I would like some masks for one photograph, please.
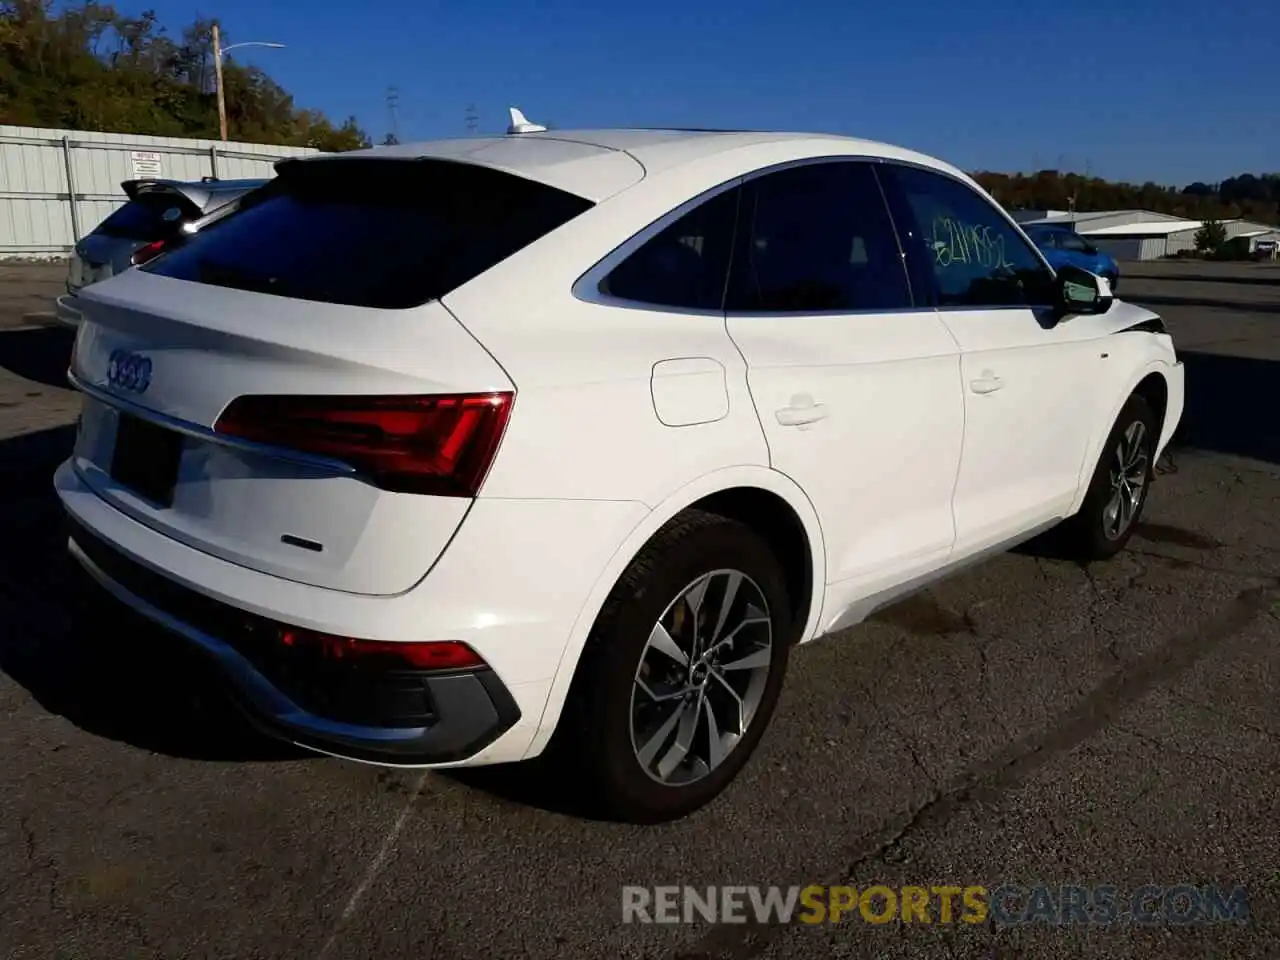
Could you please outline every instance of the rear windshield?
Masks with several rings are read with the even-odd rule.
[[[115,211],[100,224],[95,232],[108,236],[148,243],[168,238],[175,233],[183,223],[199,216],[199,210],[181,195],[160,191],[151,193],[143,193]]]
[[[173,278],[312,301],[391,309],[413,307],[441,297],[588,209],[590,200],[494,170],[450,161],[351,158],[288,163],[268,186],[246,197],[239,209],[211,230],[194,235],[180,247],[144,267],[145,271]]]

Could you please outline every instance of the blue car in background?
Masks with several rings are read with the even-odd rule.
[[[1117,262],[1070,228],[1063,226],[1036,224],[1024,228],[1030,239],[1035,243],[1051,266],[1057,269],[1065,265],[1072,265],[1107,278],[1114,294],[1118,285],[1119,271]]]

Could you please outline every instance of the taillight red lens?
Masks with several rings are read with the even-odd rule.
[[[392,491],[432,495],[474,497],[488,471],[508,421],[513,398],[509,392],[468,395],[367,397],[361,396],[300,397],[296,396],[243,396],[231,402],[214,426],[218,433],[316,455],[347,463],[380,487]]]
[[[132,264],[136,266],[141,265],[153,259],[165,250],[167,241],[161,240],[149,243],[135,251],[131,258]]]
[[[326,634],[299,628],[284,628],[279,635],[280,644],[298,651],[315,655],[328,662],[345,664],[351,667],[388,670],[403,669],[438,671],[473,669],[487,666],[486,662],[470,647],[460,641],[408,641],[404,642],[364,640]]]

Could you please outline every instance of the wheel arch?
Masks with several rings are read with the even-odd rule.
[[[1088,491],[1088,487],[1103,446],[1125,403],[1135,394],[1142,395],[1152,406],[1159,423],[1158,435],[1162,437],[1170,399],[1170,386],[1167,363],[1163,361],[1151,361],[1138,369],[1129,377],[1124,390],[1117,391],[1117,399],[1106,411],[1105,418],[1100,421],[1091,440],[1089,449],[1081,467],[1077,494],[1071,508],[1071,515],[1079,510]]]
[[[825,549],[815,509],[798,485],[786,475],[766,467],[744,465],[716,471],[686,485],[658,505],[628,535],[597,578],[574,623],[559,662],[537,730],[524,757],[528,760],[545,750],[559,720],[591,630],[612,589],[636,556],[667,523],[686,510],[698,509],[739,520],[756,530],[777,553],[787,576],[789,591],[797,584],[805,595],[791,598],[794,611],[804,620],[795,642],[804,642],[814,635],[821,612],[825,582]]]

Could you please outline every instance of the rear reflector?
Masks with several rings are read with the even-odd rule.
[[[337,636],[292,627],[281,630],[279,637],[280,643],[286,647],[317,656],[327,662],[359,668],[386,670],[407,669],[421,671],[443,671],[481,668],[487,666],[484,660],[467,645],[458,641],[403,642],[363,640]]]
[[[163,240],[148,243],[134,252],[131,258],[131,263],[136,266],[142,265],[154,259],[164,251],[168,241]]]
[[[469,395],[368,397],[362,396],[303,397],[297,396],[244,396],[232,401],[215,424],[216,432],[272,446],[309,453],[346,463],[379,487],[391,491],[442,496],[475,497],[488,471],[508,421],[514,395],[505,392]]]

